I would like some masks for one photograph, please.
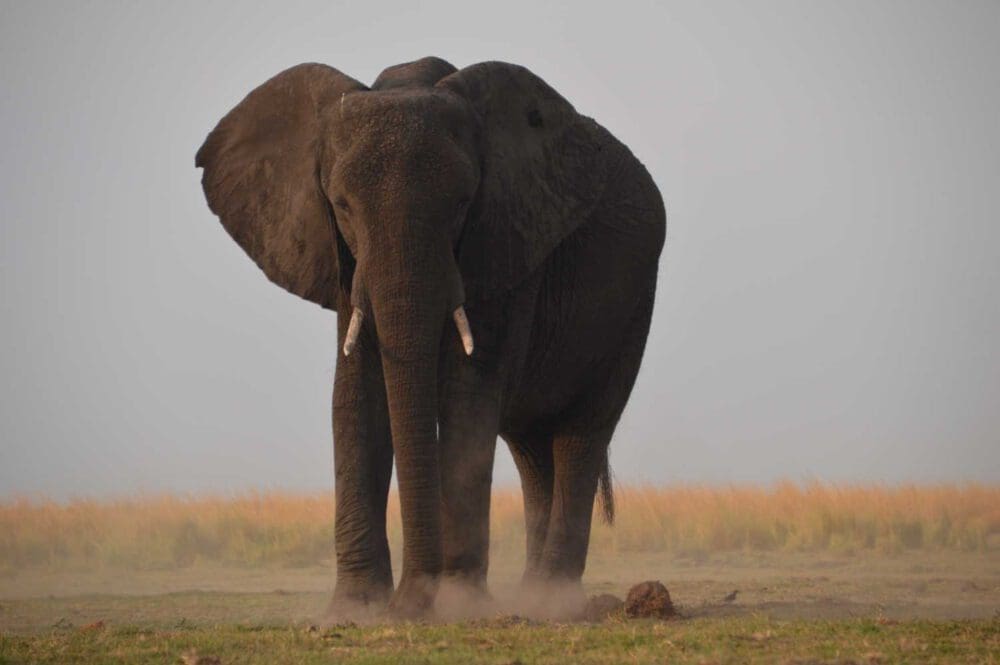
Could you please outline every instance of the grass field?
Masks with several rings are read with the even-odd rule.
[[[618,615],[598,624],[537,622],[519,616],[517,588],[524,547],[520,498],[512,491],[494,493],[490,584],[497,601],[477,618],[423,623],[325,626],[320,620],[335,580],[332,561],[332,498],[259,493],[234,497],[144,497],[114,501],[11,501],[0,505],[0,662],[199,662],[258,662],[496,662],[1000,662],[1000,488],[973,485],[881,487],[783,484],[768,488],[736,487],[625,488],[619,491],[619,518],[614,528],[597,521],[585,582],[587,592],[623,595],[634,582],[657,578],[666,584],[683,617],[672,621],[628,620]],[[394,498],[389,527],[395,555],[399,553],[399,521]],[[738,588],[738,600],[726,604],[722,598]]]
[[[42,636],[0,636],[0,658],[15,662],[64,663],[68,662],[235,663],[556,663],[678,663],[747,662],[838,663],[936,662],[945,663],[997,662],[1000,644],[996,622],[933,622],[883,623],[868,619],[841,621],[776,621],[761,616],[715,620],[697,619],[683,622],[611,621],[594,625],[568,624],[534,624],[510,618],[443,625],[403,625],[371,627],[341,626],[317,631],[302,627],[249,625],[203,628],[180,626],[164,629],[129,626],[58,630]]]
[[[845,486],[784,484],[768,487],[724,487],[620,488],[617,493],[618,519],[612,528],[595,515],[591,552],[596,554],[657,553],[695,557],[731,551],[878,553],[890,554],[910,550],[939,550],[986,552],[1000,549],[1000,486]],[[20,499],[0,505],[0,572],[34,567],[84,569],[106,566],[139,570],[186,567],[206,561],[238,566],[311,566],[327,560],[332,553],[334,501],[331,495],[294,495],[271,493],[223,497],[152,496],[109,501],[80,500],[64,503]],[[523,511],[519,491],[503,490],[493,493],[491,552],[495,558],[519,557],[524,544]],[[402,537],[397,497],[392,496],[388,524],[390,543],[397,550]]]

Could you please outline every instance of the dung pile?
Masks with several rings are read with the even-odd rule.
[[[625,602],[625,615],[631,618],[658,618],[665,619],[677,616],[677,612],[672,603],[669,592],[660,581],[647,581],[631,587]]]

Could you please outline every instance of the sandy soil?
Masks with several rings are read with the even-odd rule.
[[[631,584],[646,580],[662,580],[682,615],[690,617],[727,617],[756,614],[776,618],[830,619],[861,617],[893,619],[979,619],[1000,617],[1000,556],[996,553],[977,554],[912,552],[896,556],[839,556],[820,554],[723,555],[694,560],[624,554],[613,561],[596,557],[590,561],[585,580],[588,594],[611,593],[623,598]],[[247,621],[278,623],[314,621],[323,611],[334,583],[332,567],[272,570],[195,566],[186,569],[157,571],[23,572],[0,578],[0,630],[19,632],[46,629],[61,622],[79,625],[98,620],[143,624],[232,622]],[[507,606],[516,590],[519,563],[500,561],[491,573],[491,588],[501,606]],[[737,590],[735,601],[724,599]]]

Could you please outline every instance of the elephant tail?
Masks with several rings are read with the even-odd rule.
[[[599,472],[598,481],[598,490],[603,516],[606,523],[610,525],[614,523],[615,514],[614,495],[612,478],[608,453],[606,449],[603,462]]]

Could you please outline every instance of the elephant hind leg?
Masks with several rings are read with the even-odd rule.
[[[529,615],[547,619],[576,618],[584,611],[586,599],[580,582],[586,559],[594,501],[600,475],[605,463],[605,452],[611,433],[607,430],[592,436],[556,436],[542,445],[535,445],[517,450],[513,456],[521,474],[524,492],[528,555],[522,591],[524,606],[519,610]]]
[[[613,431],[613,426],[590,434],[569,434],[555,436],[552,447],[554,474],[553,496],[548,530],[541,561],[541,570],[546,579],[559,582],[579,583],[584,570],[588,548],[594,503],[600,477],[606,468],[607,450]]]
[[[552,443],[554,486],[552,508],[542,561],[543,572],[550,578],[578,583],[585,567],[595,495],[600,485],[605,518],[610,522],[614,515],[608,454],[611,439],[637,377],[652,315],[654,280],[649,283],[648,297],[639,301],[622,336],[617,342],[613,353],[609,354],[595,373],[587,391],[560,418],[560,428]]]
[[[542,576],[541,566],[543,550],[548,532],[553,497],[554,477],[554,468],[552,450],[552,439],[548,436],[511,438],[507,442],[520,476],[524,503],[526,535],[526,561],[523,582],[528,583]]]

